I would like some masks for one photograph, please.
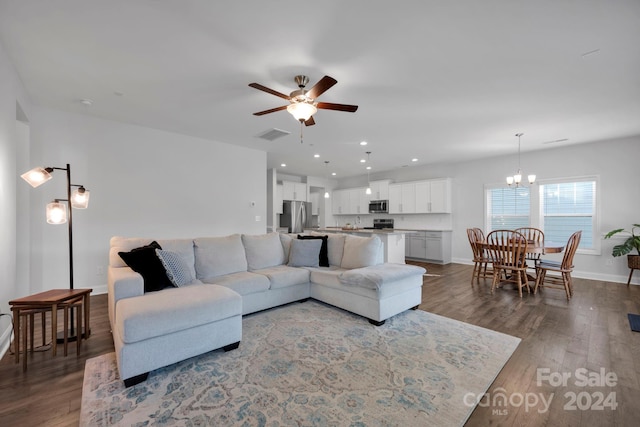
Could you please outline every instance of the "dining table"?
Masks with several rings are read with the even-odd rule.
[[[564,250],[566,244],[546,240],[542,242],[528,240],[526,254],[535,256],[542,255],[560,253]],[[485,240],[479,242],[479,245],[485,250],[490,250],[492,245]],[[528,282],[535,281],[536,277],[530,274],[527,274],[527,278]]]

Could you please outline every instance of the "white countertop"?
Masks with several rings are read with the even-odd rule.
[[[360,233],[383,234],[387,235],[398,234],[407,234],[407,230],[389,229],[366,229],[362,228],[354,229],[345,229],[334,227],[326,227],[328,228],[309,229],[305,229],[305,231],[328,232],[356,233]]]

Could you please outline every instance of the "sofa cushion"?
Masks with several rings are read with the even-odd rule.
[[[379,300],[403,293],[411,289],[422,286],[422,275],[409,276],[398,280],[384,283],[379,289],[371,289],[366,287],[345,285],[340,280],[340,276],[349,270],[340,268],[332,267],[330,268],[310,268],[312,287],[325,287],[342,291],[376,300]]]
[[[292,267],[319,267],[319,255],[322,244],[322,240],[306,240],[292,239],[288,265]]]
[[[346,235],[343,234],[327,233],[328,239],[327,247],[328,251],[328,261],[331,266],[340,266],[342,261],[344,248],[345,239]],[[314,236],[321,235],[325,235],[318,232],[311,232],[310,234]]]
[[[180,253],[160,249],[156,249],[156,254],[165,268],[166,274],[168,278],[174,286],[179,287],[188,285],[194,283],[196,280],[195,276],[192,272],[192,270]]]
[[[233,273],[242,272],[246,272],[248,267],[244,248],[240,234],[235,234],[227,236],[221,237],[198,238],[194,240],[195,250],[195,263],[196,277],[205,282],[210,282],[211,279]]]
[[[360,268],[375,265],[378,263],[380,251],[382,251],[382,241],[376,236],[366,237],[362,237],[350,235],[345,235],[344,252],[341,264],[340,264],[342,268],[349,269]]]
[[[200,285],[183,288],[174,288],[142,296],[124,299],[118,302],[116,309],[117,326],[119,335],[125,343],[132,343],[159,336],[168,334],[239,315],[242,311],[242,297],[228,288],[212,285]]]
[[[307,283],[309,282],[310,274],[308,270],[301,268],[297,268],[282,265],[255,271],[255,273],[264,275],[269,278],[270,284],[270,289],[275,289]]]
[[[119,252],[118,254],[131,269],[140,274],[143,278],[145,292],[151,292],[174,286],[167,276],[166,271],[162,263],[156,254],[156,249],[163,249],[155,240],[148,245],[135,248],[128,252]]]
[[[301,240],[310,239],[318,239],[322,241],[322,244],[319,255],[319,267],[329,267],[328,252],[328,246],[327,242],[329,237],[326,235],[316,236],[318,235],[298,235],[298,239],[303,239]]]
[[[347,270],[338,276],[340,282],[344,285],[365,287],[371,289],[379,289],[387,283],[398,281],[407,277],[416,276],[421,276],[427,271],[422,267],[413,265],[388,263],[356,269]]]
[[[280,239],[283,247],[284,255],[284,264],[288,263],[290,251],[290,247],[292,239],[293,238],[289,235],[284,233],[280,233]]]
[[[281,233],[273,232],[260,235],[242,235],[242,242],[244,246],[249,271],[253,271],[284,264],[285,260],[284,250],[279,235]]]
[[[239,272],[217,277],[206,281],[205,283],[210,283],[228,287],[241,295],[245,295],[253,293],[267,291],[270,287],[270,282],[269,278],[263,275],[244,271],[246,272]]]

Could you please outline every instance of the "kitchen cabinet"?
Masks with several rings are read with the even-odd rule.
[[[307,201],[307,184],[303,183],[288,181],[283,181],[283,200],[298,201]]]
[[[276,184],[276,202],[275,200],[276,206],[275,205],[276,210],[276,214],[282,214],[283,212],[283,200],[284,202],[283,195],[283,186],[282,184],[278,184],[277,186]]]
[[[389,213],[395,214],[424,213],[451,213],[451,180],[448,178],[442,179],[428,180],[403,183],[398,183],[389,185]]]
[[[451,213],[451,180],[447,178],[445,179],[429,180],[429,194],[428,198],[429,204],[427,213]]]
[[[320,199],[320,193],[316,192],[312,192],[311,194],[310,192],[311,211],[311,215],[319,215]]]
[[[349,190],[334,190],[332,193],[332,214],[336,215],[347,214],[349,207]]]
[[[354,189],[349,189],[349,202],[348,204],[349,208],[347,213],[357,215],[368,214],[369,197],[366,193],[366,188],[356,188]]]
[[[381,180],[379,181],[370,181],[370,187],[373,193],[369,196],[371,200],[389,200],[389,188],[390,180]]]
[[[439,264],[447,264],[451,263],[451,231],[415,231],[406,235],[406,240],[405,247],[406,257]]]
[[[416,188],[415,183],[411,182],[409,183],[393,184],[389,186],[389,213],[392,214],[416,213]]]

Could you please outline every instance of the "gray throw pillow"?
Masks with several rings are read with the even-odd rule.
[[[167,277],[174,286],[179,287],[191,284],[195,281],[195,279],[188,264],[180,254],[175,252],[164,250],[156,249],[156,254],[165,268]]]
[[[319,267],[319,256],[322,244],[322,240],[304,240],[292,239],[291,244],[288,265],[294,267]]]

